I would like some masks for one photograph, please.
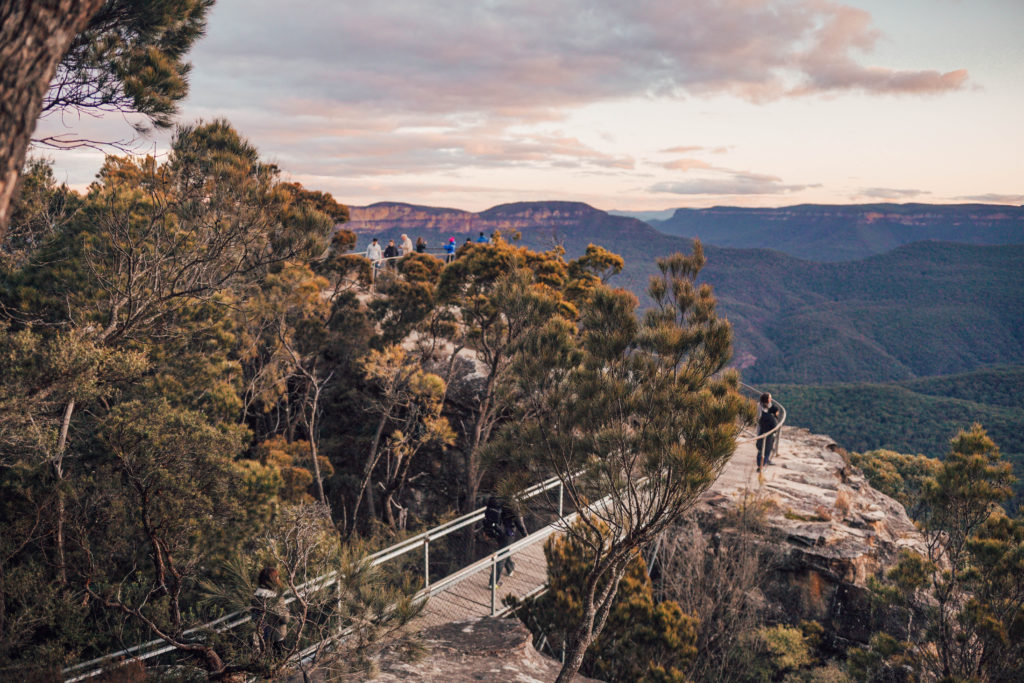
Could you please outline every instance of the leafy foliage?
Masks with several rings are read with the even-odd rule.
[[[607,681],[647,681],[684,680],[683,674],[697,655],[696,640],[696,620],[683,612],[675,601],[656,601],[645,562],[639,554],[634,554],[622,578],[604,629],[587,652],[580,672]],[[545,546],[549,577],[549,589],[544,595],[517,607],[519,617],[553,644],[566,643],[583,616],[583,589],[593,561],[591,549],[580,541],[579,535],[590,533],[584,525],[577,522],[579,534],[550,539]]]
[[[900,668],[908,668],[917,676],[947,680],[1017,680],[1024,672],[1024,650],[1016,638],[1024,624],[1024,594],[1019,583],[1024,560],[1024,533],[1019,519],[1009,519],[998,505],[1009,498],[1011,478],[1009,465],[1001,460],[998,449],[978,425],[960,433],[951,441],[950,452],[932,478],[925,478],[917,516],[929,546],[926,558],[907,551],[875,590],[880,601],[905,607],[909,621],[900,632],[888,628],[875,635],[868,650],[851,652],[850,671],[881,680],[891,678]]]
[[[191,46],[204,32],[207,13],[215,0],[107,0],[75,38],[61,61],[43,103],[43,114],[64,112],[113,111],[144,114],[153,126],[163,129],[171,125],[178,103],[188,92],[187,80],[190,66],[184,59]]]

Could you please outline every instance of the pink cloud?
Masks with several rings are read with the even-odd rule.
[[[696,169],[709,169],[713,167],[710,164],[701,160],[689,158],[682,158],[660,164],[663,167],[670,170],[676,170],[684,172]]]
[[[870,53],[880,36],[868,13],[828,0],[637,0],[581,0],[450,3],[439,0],[391,0],[369,4],[348,0],[306,0],[302,10],[275,0],[223,1],[214,6],[207,37],[193,50],[192,94],[185,110],[188,117],[226,116],[268,154],[298,173],[370,176],[507,166],[578,169],[587,173],[636,168],[634,158],[606,153],[571,135],[551,131],[576,106],[634,98],[688,98],[727,93],[756,102],[846,91],[892,94],[939,93],[962,88],[968,80],[965,70],[901,69],[872,63]],[[681,145],[662,151],[683,157],[663,164],[679,172],[714,169],[689,154],[722,151]]]

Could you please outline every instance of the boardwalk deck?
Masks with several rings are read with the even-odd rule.
[[[490,567],[482,567],[477,573],[472,574],[429,598],[422,614],[413,624],[414,629],[484,617],[492,614],[492,595],[489,585]],[[503,611],[503,599],[510,594],[521,599],[543,588],[547,583],[547,568],[543,542],[535,542],[512,555],[516,568],[514,575],[501,581],[495,596],[495,607],[497,612]],[[723,469],[718,479],[705,495],[715,495],[722,490],[753,489],[772,478],[772,467],[766,469],[763,478],[759,480],[756,470],[756,451],[753,443],[741,443],[733,456]],[[775,457],[775,463],[784,464],[784,456],[780,454]],[[543,530],[529,536],[548,535]]]

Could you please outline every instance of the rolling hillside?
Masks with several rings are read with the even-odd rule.
[[[993,367],[966,373],[882,384],[831,384],[815,386],[784,384],[765,385],[788,409],[790,423],[829,435],[846,449],[860,452],[880,448],[941,458],[948,450],[948,441],[959,430],[977,422],[981,423],[1006,456],[1014,462],[1020,477],[1024,472],[1024,365]]]

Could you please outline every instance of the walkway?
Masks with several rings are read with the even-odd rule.
[[[493,596],[489,585],[490,574],[494,556],[490,556],[460,571],[450,583],[446,580],[437,584],[432,591],[423,613],[416,623],[417,628],[505,613],[504,599],[510,595],[520,599],[536,594],[545,588],[547,583],[547,567],[543,549],[544,543],[550,535],[561,535],[558,525],[540,530],[511,546],[515,569],[514,575],[503,580]],[[756,452],[754,442],[738,444],[736,452],[723,469],[717,481],[703,496],[715,496],[725,491],[757,487],[759,483],[756,467]],[[770,479],[773,471],[770,467],[765,470],[765,478]]]

